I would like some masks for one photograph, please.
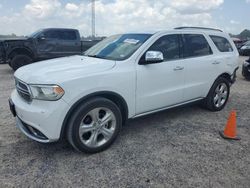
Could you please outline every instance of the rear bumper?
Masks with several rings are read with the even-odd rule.
[[[0,53],[0,64],[6,64],[7,63],[5,59],[5,58],[2,57]]]

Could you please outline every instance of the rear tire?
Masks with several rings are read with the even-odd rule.
[[[13,57],[10,63],[10,67],[11,66],[13,70],[16,70],[21,67],[25,65],[27,65],[31,63],[32,63],[32,58],[27,55],[17,55]]]
[[[77,150],[81,152],[94,153],[102,151],[108,148],[114,141],[118,135],[122,126],[122,116],[120,110],[116,105],[116,104],[109,100],[105,98],[97,97],[99,98],[94,98],[86,102],[81,105],[74,111],[70,120],[69,121],[67,131],[67,138],[70,144]]]
[[[223,77],[219,77],[214,83],[209,92],[206,98],[203,103],[206,108],[211,111],[218,111],[222,110],[225,106],[228,100],[230,92],[230,85],[229,81],[225,78]]]

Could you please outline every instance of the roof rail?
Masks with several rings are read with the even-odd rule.
[[[222,30],[213,28],[199,27],[177,27],[173,29],[197,29],[210,30],[216,31],[223,32]]]

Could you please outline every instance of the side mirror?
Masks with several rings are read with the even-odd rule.
[[[44,35],[40,35],[39,37],[38,35],[38,40],[40,41],[44,41],[46,39]]]
[[[163,62],[164,60],[163,53],[159,51],[147,51],[145,57],[145,64],[150,64]]]

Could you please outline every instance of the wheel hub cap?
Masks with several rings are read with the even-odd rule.
[[[114,113],[110,110],[106,108],[95,108],[87,113],[82,120],[79,129],[79,135],[81,142],[88,146],[93,148],[101,146],[108,142],[113,135],[115,131],[116,125],[116,119]]]
[[[224,105],[228,97],[228,88],[226,84],[224,83],[222,83],[218,85],[215,91],[214,98],[214,105],[218,108]]]

